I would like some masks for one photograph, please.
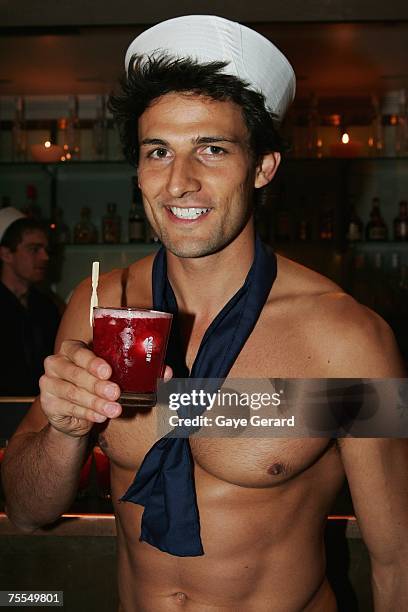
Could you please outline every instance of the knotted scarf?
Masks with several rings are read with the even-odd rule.
[[[166,250],[162,247],[155,257],[152,270],[153,304],[154,309],[173,313],[173,321],[165,363],[171,366],[176,378],[214,378],[221,379],[226,377],[245,343],[254,328],[269,294],[277,272],[275,255],[268,252],[257,235],[255,242],[255,253],[254,260],[243,285],[218,314],[206,330],[190,373],[187,368],[180,333],[177,301],[167,276]],[[194,482],[192,457],[188,437],[177,438],[165,436],[153,445],[146,455],[134,481],[120,500],[144,505],[140,540],[147,542],[161,550],[177,556],[198,556],[204,554],[200,533],[199,515]]]

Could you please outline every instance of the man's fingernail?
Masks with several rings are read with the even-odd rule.
[[[107,417],[101,414],[97,413],[95,415],[95,421],[101,423],[105,421]]]
[[[119,408],[117,405],[113,404],[106,404],[104,410],[105,414],[110,417],[114,417],[118,415],[119,413]]]
[[[98,374],[103,377],[105,377],[109,375],[109,369],[107,365],[100,365],[98,369]]]
[[[110,384],[109,384],[105,386],[105,390],[104,391],[106,396],[111,399],[116,399],[117,394],[117,390],[115,386]]]

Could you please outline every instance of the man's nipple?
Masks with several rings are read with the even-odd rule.
[[[280,463],[275,463],[268,467],[267,472],[268,474],[273,475],[277,475],[281,474],[284,470],[284,468],[282,464]]]

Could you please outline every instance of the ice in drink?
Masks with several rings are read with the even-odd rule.
[[[154,405],[156,401],[156,394],[157,380],[162,373],[167,344],[172,318],[172,314],[149,310],[145,310],[129,308],[94,308],[93,349],[96,354],[108,362],[112,368],[111,380],[117,383],[122,390],[121,401],[125,404],[133,404]]]

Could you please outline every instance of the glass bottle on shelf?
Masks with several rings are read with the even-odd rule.
[[[310,157],[321,157],[321,144],[319,147],[319,134],[318,134],[320,123],[320,118],[318,110],[318,99],[316,95],[312,94],[310,98],[309,108],[308,113],[308,124],[307,147],[307,155]]]
[[[55,210],[54,219],[50,224],[52,240],[54,244],[63,245],[70,244],[71,240],[70,231],[69,226],[65,222],[63,216],[63,211],[60,207]]]
[[[408,241],[408,202],[404,200],[399,203],[399,214],[394,220],[394,241]]]
[[[393,252],[391,255],[391,262],[389,273],[389,286],[394,293],[398,291],[400,272],[401,264],[401,260],[399,252]]]
[[[80,126],[78,112],[78,98],[75,96],[68,96],[68,117],[61,117],[57,123],[57,143],[63,147],[64,152],[62,157],[62,161],[67,161],[78,160],[80,156]]]
[[[100,95],[97,100],[96,118],[93,124],[93,151],[95,159],[104,160],[108,158],[107,135],[106,99],[105,95]]]
[[[327,196],[323,196],[323,202],[320,210],[319,231],[319,239],[325,241],[329,241],[333,239],[334,235],[334,211],[332,206]]]
[[[405,89],[387,91],[383,98],[382,115],[384,147],[384,155],[392,157],[405,154],[405,130],[406,110]]]
[[[298,228],[297,238],[301,241],[306,241],[310,239],[310,228],[307,219],[303,219],[299,221]]]
[[[81,210],[81,214],[79,223],[75,225],[74,232],[74,242],[78,244],[88,244],[97,243],[97,230],[95,225],[91,221],[91,211],[89,207],[83,207]]]
[[[370,155],[375,156],[381,156],[383,148],[383,130],[381,113],[380,104],[378,96],[372,96],[372,100],[373,116],[371,125],[370,134],[368,140],[368,144]]]
[[[145,222],[140,190],[138,186],[136,177],[132,177],[132,200],[129,212],[128,223],[128,227],[129,243],[139,243],[145,241]]]
[[[23,97],[20,96],[15,98],[14,119],[12,129],[13,155],[13,160],[18,162],[26,160],[27,148],[27,135],[25,121],[25,102]]]
[[[380,205],[380,201],[378,197],[374,197],[372,201],[372,208],[370,214],[370,219],[366,227],[366,240],[371,241],[386,241],[388,238],[388,229],[386,224],[382,216]]]
[[[399,285],[400,290],[407,291],[408,293],[408,265],[402,265],[400,274]]]
[[[111,244],[116,244],[120,243],[121,233],[121,218],[119,214],[117,214],[117,208],[116,203],[111,202],[107,204],[107,213],[103,216],[102,221],[102,239],[104,243]]]
[[[306,196],[302,195],[300,198],[299,203],[297,227],[296,238],[300,241],[306,241],[310,240],[311,236],[311,231],[310,224],[308,216],[308,201]]]
[[[42,217],[41,210],[37,202],[37,189],[35,185],[30,184],[26,186],[26,203],[22,211],[27,217],[35,219],[41,219]]]
[[[347,229],[346,236],[347,242],[355,242],[363,240],[363,223],[361,219],[358,215],[356,211],[356,206],[354,200],[352,200],[350,210],[350,214]]]
[[[67,129],[67,134],[68,144],[71,155],[71,159],[80,159],[80,127],[78,107],[78,100],[77,96],[69,96],[68,103],[69,113],[69,117]]]

